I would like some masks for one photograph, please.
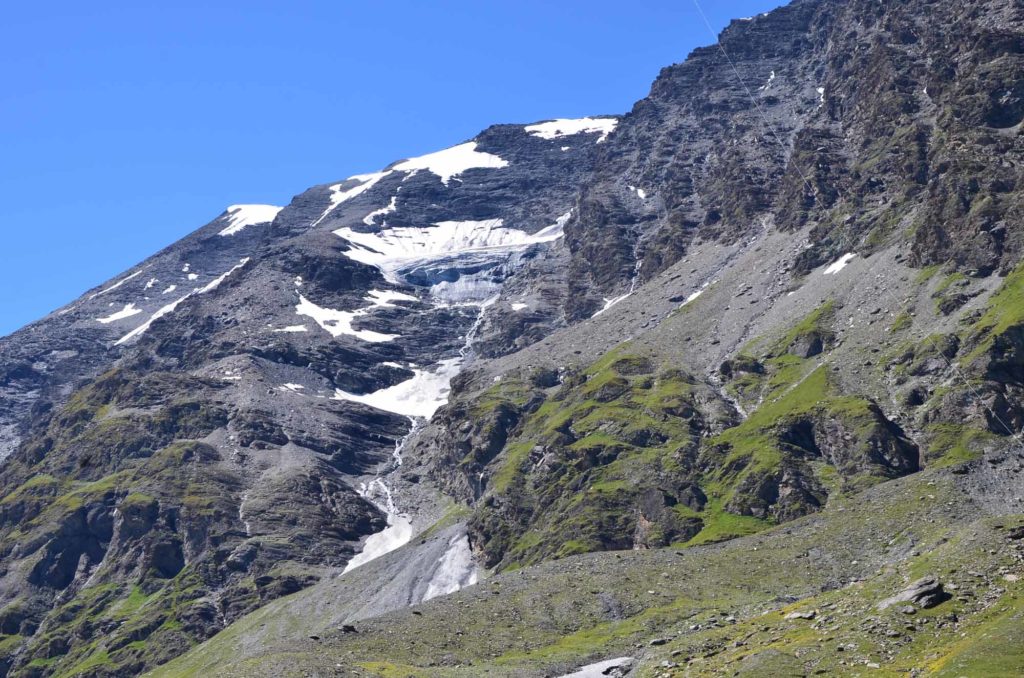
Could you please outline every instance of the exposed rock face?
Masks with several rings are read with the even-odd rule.
[[[173,656],[256,606],[309,585],[346,564],[366,536],[382,531],[389,519],[359,484],[389,462],[412,417],[426,417],[444,400],[449,379],[466,359],[477,316],[508,279],[556,246],[582,176],[589,170],[601,130],[545,139],[521,126],[501,126],[455,149],[305,192],[283,209],[265,208],[248,224],[232,210],[191,236],[77,302],[1,342],[4,451],[12,453],[0,471],[5,496],[0,509],[0,541],[5,563],[0,579],[0,606],[13,605],[8,626],[18,638],[9,668],[16,673],[37,665],[70,668],[93,655],[98,627],[106,628],[105,657],[91,672],[130,673]],[[550,326],[559,317],[552,300],[537,300],[533,318]],[[79,630],[67,618],[88,601]],[[611,130],[615,118],[598,123]]]
[[[692,245],[709,239],[727,244],[756,235],[766,222],[791,231],[810,225],[809,248],[792,264],[801,274],[835,259],[845,251],[872,251],[911,224],[911,259],[921,265],[954,261],[959,268],[981,274],[1013,267],[1022,246],[1009,225],[1021,208],[1015,188],[1021,180],[1016,167],[995,168],[987,159],[1020,152],[1021,80],[1020,8],[1009,2],[907,2],[881,7],[871,0],[843,2],[805,0],[749,21],[736,21],[722,33],[719,46],[697,49],[684,63],[666,68],[611,138],[593,177],[584,187],[577,217],[567,226],[567,242],[573,254],[568,314],[580,318],[600,308],[598,299],[623,293],[634,275],[648,281],[683,256]]]
[[[951,465],[971,479],[984,471],[964,462],[1005,452],[1024,423],[1024,277],[1020,220],[1023,10],[1010,0],[936,1],[801,0],[773,12],[729,25],[720,42],[663,71],[646,98],[624,117],[495,126],[457,147],[308,190],[284,207],[235,206],[199,231],[58,312],[0,341],[0,662],[7,675],[129,675],[165,662],[260,606],[338,575],[374,535],[373,556],[413,540],[406,563],[391,554],[367,601],[346,601],[344,620],[374,616],[475,582],[476,563],[501,570],[594,551],[674,548],[733,539],[811,514],[922,469]],[[990,496],[1012,496],[1013,483],[984,481]]]

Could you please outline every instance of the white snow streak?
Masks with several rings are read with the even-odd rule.
[[[854,252],[845,254],[836,261],[826,268],[823,272],[824,275],[833,275],[838,273],[844,269],[849,264],[851,260],[857,256]]]
[[[393,166],[394,170],[409,172],[419,170],[427,170],[439,176],[446,186],[451,179],[470,169],[500,169],[508,166],[509,162],[495,155],[477,151],[477,142],[468,142],[456,146],[423,156],[406,160]]]
[[[375,225],[375,217],[382,216],[393,213],[397,210],[397,196],[392,196],[388,205],[382,208],[375,210],[367,215],[363,220],[363,223],[369,226]]]
[[[140,336],[148,330],[154,321],[172,312],[183,302],[191,296],[210,292],[215,289],[229,276],[248,263],[249,258],[244,258],[235,266],[199,290],[195,290],[159,309],[151,315],[147,321],[117,341],[114,345],[122,345]],[[175,286],[171,286],[164,293],[172,292]]]
[[[614,306],[630,296],[633,292],[629,292],[620,296],[612,298],[604,298],[604,307],[592,315],[592,318],[596,318]]]
[[[601,143],[605,141],[610,133],[617,127],[618,120],[614,118],[591,118],[587,117],[579,119],[558,119],[542,123],[527,126],[524,128],[527,133],[548,140],[584,133],[601,133],[596,143]]]
[[[136,307],[134,303],[129,303],[124,306],[124,309],[104,318],[97,319],[97,321],[103,324],[109,324],[116,321],[137,315],[143,312],[142,310]]]
[[[389,171],[379,172],[353,176],[340,183],[330,187],[331,194],[330,199],[331,203],[328,207],[310,226],[316,226],[321,222],[335,209],[343,203],[367,191],[392,172]],[[353,181],[358,182],[356,186],[345,189],[341,187]]]
[[[202,294],[207,293],[217,288],[222,282],[239,269],[246,265],[251,260],[247,257],[240,260],[240,263],[235,266],[199,290],[198,290],[197,294]]]
[[[193,295],[192,291],[177,300],[159,309],[144,323],[117,341],[114,345],[122,345],[136,338],[146,332],[154,321],[172,312],[183,302]]]
[[[236,234],[248,226],[271,222],[283,208],[278,206],[257,204],[241,204],[229,206],[226,211],[228,226],[219,232],[219,236],[228,236]]]
[[[91,300],[97,297],[102,296],[110,292],[119,288],[126,283],[138,276],[142,274],[142,269],[126,277],[120,281],[104,289],[97,293],[90,296],[87,300]]]
[[[387,527],[381,532],[370,536],[365,543],[363,550],[348,563],[344,573],[400,547],[410,541],[414,533],[411,521],[397,509],[390,490],[383,480],[401,465],[404,446],[417,432],[420,420],[415,417],[430,418],[439,406],[447,402],[451,379],[460,371],[462,363],[470,356],[475,335],[484,318],[485,310],[499,298],[495,296],[479,304],[479,316],[465,336],[464,344],[457,357],[439,362],[431,373],[413,369],[415,377],[397,385],[361,397],[338,390],[334,398],[365,403],[378,408],[410,416],[412,426],[404,438],[396,443],[391,468],[360,489],[360,495],[372,501],[374,496],[384,496],[384,504],[373,502],[387,514]],[[475,572],[471,577],[475,580]]]
[[[296,325],[273,330],[276,333],[299,333],[308,332],[308,328],[304,325]]]

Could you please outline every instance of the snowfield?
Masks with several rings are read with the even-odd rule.
[[[365,308],[352,311],[335,310],[318,306],[299,294],[299,303],[296,307],[296,313],[301,316],[306,316],[311,318],[323,329],[336,338],[343,335],[353,336],[364,341],[373,343],[390,342],[401,335],[385,334],[368,330],[357,330],[351,325],[355,319],[367,315],[370,309],[380,304],[375,304]]]
[[[283,208],[278,206],[257,204],[230,205],[226,210],[227,214],[225,218],[229,225],[219,232],[219,236],[229,236],[237,234],[248,226],[271,222]]]
[[[447,403],[451,380],[460,370],[462,358],[451,358],[440,362],[431,370],[413,369],[414,377],[395,385],[364,395],[353,394],[337,389],[334,399],[361,403],[385,411],[412,417],[430,418],[438,408]]]
[[[420,170],[427,170],[438,176],[445,185],[449,184],[450,180],[470,169],[500,169],[508,166],[509,162],[495,155],[478,151],[476,142],[468,142],[456,146],[423,156],[408,159],[393,166],[394,170],[409,172]]]
[[[593,118],[588,117],[579,119],[558,119],[547,122],[526,126],[525,131],[530,134],[547,140],[551,140],[583,133],[600,134],[597,143],[603,143],[617,126],[618,120],[614,118]]]

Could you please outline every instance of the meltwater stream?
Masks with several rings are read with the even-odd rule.
[[[390,489],[385,482],[384,478],[398,470],[402,462],[402,451],[406,443],[422,426],[421,420],[410,417],[412,425],[409,432],[397,442],[391,463],[382,475],[367,483],[363,483],[359,489],[359,494],[383,511],[387,517],[387,525],[385,529],[368,537],[361,551],[348,562],[343,573],[348,572],[396,549],[409,542],[413,536],[413,526],[410,520],[396,508]]]
[[[391,462],[379,476],[368,483],[362,483],[358,493],[387,514],[387,524],[385,529],[368,537],[361,551],[348,562],[343,574],[384,555],[408,543],[414,535],[414,527],[409,517],[402,513],[395,503],[386,479],[401,468],[403,448],[429,419],[432,412],[421,411],[418,416],[409,416],[412,428],[396,445]],[[478,304],[480,313],[467,333],[458,358],[442,361],[435,368],[436,379],[413,378],[407,382],[417,391],[417,385],[423,392],[405,394],[408,400],[443,404],[447,399],[448,384],[471,354],[473,341],[482,322],[487,308],[497,301],[497,295]],[[455,591],[476,581],[476,572],[467,538],[450,543],[430,583],[427,596],[431,597]]]

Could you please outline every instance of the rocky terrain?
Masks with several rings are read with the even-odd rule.
[[[10,676],[232,675],[792,675],[1019,675],[1024,669],[1020,640],[1024,481],[1024,283],[1021,170],[1024,105],[1024,9],[1010,0],[800,0],[770,13],[732,22],[718,41],[661,72],[647,97],[625,115],[493,127],[449,149],[312,189],[282,207],[238,204],[189,237],[0,343],[0,671]]]

